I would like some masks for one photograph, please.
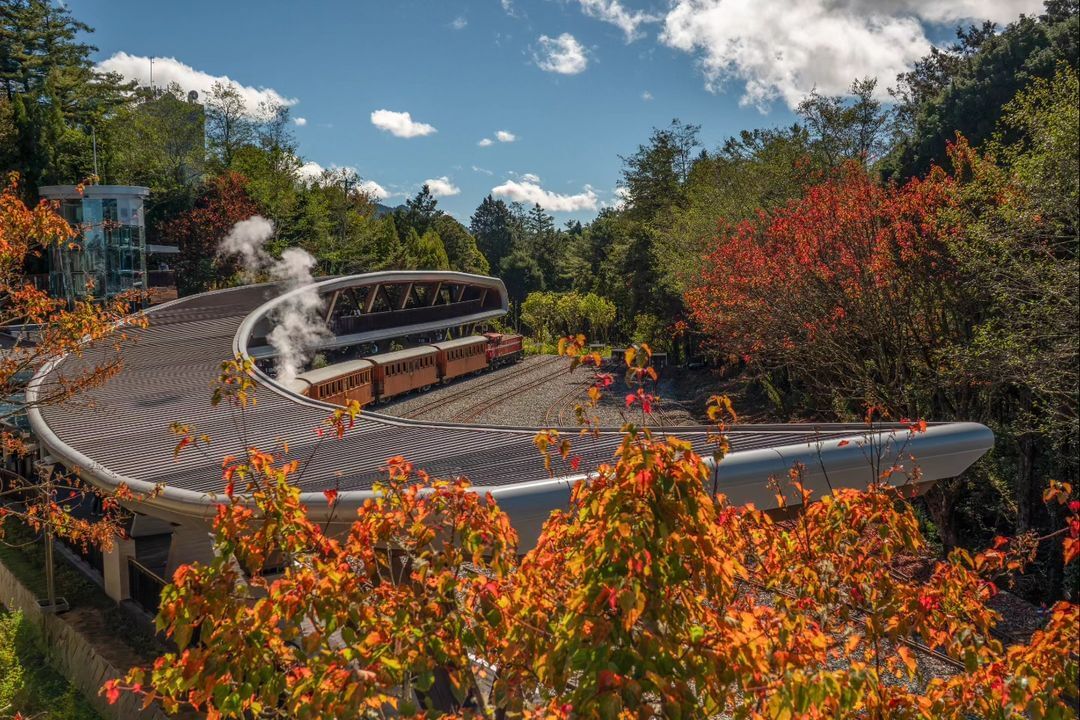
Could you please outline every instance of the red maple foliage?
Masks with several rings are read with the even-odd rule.
[[[221,279],[231,277],[237,270],[234,260],[216,257],[219,244],[237,223],[258,214],[258,207],[246,189],[247,180],[243,175],[230,171],[208,180],[193,208],[164,224],[161,229],[162,243],[179,245],[180,251],[177,263],[177,285],[182,295],[213,288]]]
[[[903,387],[911,354],[919,353],[929,367],[940,361],[932,353],[936,340],[952,336],[953,322],[965,305],[955,282],[948,247],[957,230],[944,213],[953,201],[955,180],[940,169],[902,185],[882,184],[855,163],[808,190],[805,196],[770,214],[765,212],[730,229],[722,229],[707,258],[706,270],[686,296],[694,318],[705,332],[714,351],[726,360],[750,362],[769,370],[784,369],[796,375],[814,376],[814,385],[852,399],[858,405],[872,405],[888,394],[874,389]],[[897,407],[899,414],[912,407]]]

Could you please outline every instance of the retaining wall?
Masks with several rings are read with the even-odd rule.
[[[168,716],[156,704],[144,710],[141,697],[124,693],[116,703],[111,705],[97,692],[107,680],[120,677],[126,673],[127,667],[119,668],[103,656],[90,639],[60,615],[44,614],[38,606],[36,595],[28,589],[0,561],[0,602],[10,610],[21,610],[25,619],[39,627],[47,645],[47,654],[58,671],[66,677],[73,686],[83,693],[93,707],[105,718],[120,720],[168,720]]]

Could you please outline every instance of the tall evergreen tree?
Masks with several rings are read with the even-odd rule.
[[[407,199],[404,206],[395,211],[400,228],[413,228],[421,236],[431,229],[436,219],[444,214],[437,206],[437,200],[426,183],[413,198]]]
[[[444,214],[437,218],[434,223],[433,228],[440,236],[444,245],[450,269],[477,274],[487,274],[491,271],[488,261],[478,249],[476,239],[455,219],[449,215]]]
[[[504,200],[496,200],[489,194],[481,203],[471,217],[469,230],[476,239],[477,246],[486,258],[492,268],[498,268],[501,262],[511,251],[516,235],[515,231],[516,223],[514,217]]]
[[[676,119],[666,128],[660,129],[654,128],[648,144],[640,146],[633,155],[621,157],[624,166],[622,171],[623,185],[628,191],[627,213],[635,220],[650,220],[658,216],[660,212],[679,202],[682,185],[689,175],[694,159],[694,150],[699,146],[697,135],[701,126],[686,124]]]

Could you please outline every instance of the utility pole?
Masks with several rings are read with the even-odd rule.
[[[341,246],[344,247],[347,233],[347,229],[349,202],[350,178],[348,169],[342,168],[342,174],[344,193],[343,214],[341,228]]]
[[[96,127],[92,125],[93,160],[95,184],[100,183],[100,178],[98,168],[98,159],[96,137]]]

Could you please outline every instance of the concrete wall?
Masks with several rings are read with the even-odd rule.
[[[118,668],[106,659],[86,636],[61,616],[45,614],[40,611],[35,595],[18,581],[6,566],[0,563],[0,602],[10,610],[21,610],[25,618],[39,627],[48,645],[47,651],[52,663],[89,701],[92,706],[105,718],[120,720],[167,720],[168,716],[156,704],[143,711],[141,697],[123,693],[118,702],[112,706],[97,692],[108,679],[121,677],[129,668]]]

